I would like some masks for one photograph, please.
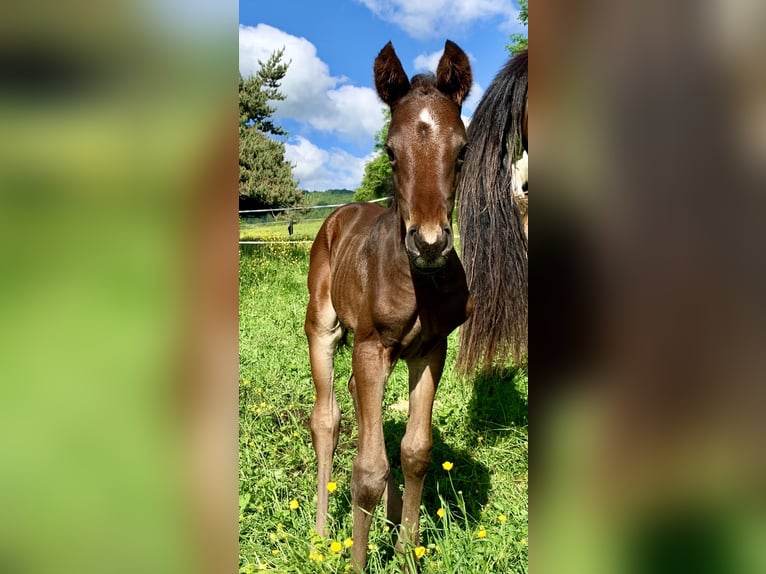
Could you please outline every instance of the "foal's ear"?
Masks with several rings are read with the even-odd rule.
[[[410,83],[398,57],[395,52],[392,43],[389,41],[379,53],[374,62],[374,74],[375,84],[379,97],[388,105],[392,107],[409,91]]]
[[[472,72],[468,58],[464,51],[454,42],[447,40],[445,44],[444,52],[436,69],[437,86],[439,90],[448,96],[459,106],[462,104],[471,88],[472,82]]]

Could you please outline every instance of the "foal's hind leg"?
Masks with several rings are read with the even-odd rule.
[[[316,393],[316,398],[311,417],[312,442],[317,458],[317,499],[316,532],[322,536],[327,536],[326,526],[328,515],[328,495],[327,484],[330,480],[333,456],[338,443],[340,420],[340,411],[333,388],[334,372],[333,364],[334,352],[343,333],[330,299],[329,290],[329,281],[323,281],[314,273],[309,280],[310,296],[305,325],[305,330],[308,341],[311,367]]]

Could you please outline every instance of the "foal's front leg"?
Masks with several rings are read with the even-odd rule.
[[[392,365],[391,351],[385,348],[376,341],[356,341],[353,349],[352,360],[353,377],[349,383],[354,400],[359,433],[358,453],[353,464],[351,487],[353,503],[353,537],[352,560],[357,571],[365,571],[369,533],[373,513],[385,489],[389,473],[389,465],[386,454],[382,422],[382,408],[383,390]]]
[[[445,338],[437,342],[426,355],[408,361],[410,394],[408,420],[405,435],[401,444],[401,456],[405,485],[404,490],[401,531],[397,548],[400,553],[417,545],[419,541],[419,513],[425,474],[430,463],[433,442],[432,433],[432,408],[435,394],[442,372],[446,356],[447,342]]]

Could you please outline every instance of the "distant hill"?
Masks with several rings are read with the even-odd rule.
[[[303,203],[307,206],[330,205],[348,203],[353,201],[354,190],[345,189],[334,189],[323,191],[304,191],[303,196]]]

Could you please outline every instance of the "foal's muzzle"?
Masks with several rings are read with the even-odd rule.
[[[424,270],[431,270],[443,267],[446,263],[448,255],[453,247],[453,236],[451,226],[435,227],[424,229],[418,225],[411,225],[407,231],[405,239],[405,247],[411,262],[416,268]]]

